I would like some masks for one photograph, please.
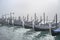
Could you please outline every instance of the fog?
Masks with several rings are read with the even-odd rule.
[[[26,16],[28,13],[30,17],[32,16],[33,18],[35,13],[36,13],[38,17],[43,16],[44,11],[47,17],[48,15],[50,20],[53,19],[54,16],[57,12],[58,16],[59,19],[60,15],[59,17],[60,13],[59,11],[60,11],[59,7],[60,9],[60,4],[59,6],[60,2],[59,4],[60,1],[58,0],[0,0],[0,14],[2,15],[3,14],[7,14],[11,12],[14,12],[16,14],[14,15],[18,17],[19,16],[23,17],[21,16]]]

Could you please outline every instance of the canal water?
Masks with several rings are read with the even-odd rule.
[[[17,28],[17,26],[12,27],[8,26],[0,26],[0,40],[60,40],[60,37],[58,36],[54,36],[50,35],[50,32],[44,31],[43,32],[41,31],[38,32],[31,29],[27,29],[23,28],[19,27],[21,28]]]

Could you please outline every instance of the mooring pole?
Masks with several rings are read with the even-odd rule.
[[[29,14],[27,14],[27,23],[29,20]]]
[[[25,18],[23,15],[23,25],[22,23],[23,27],[24,29]]]
[[[44,26],[45,24],[45,11],[43,14],[44,22]]]
[[[35,20],[34,25],[36,22],[36,14],[35,12],[34,19]]]
[[[47,24],[48,22],[48,17],[47,15],[46,22]]]
[[[57,13],[56,15],[56,29],[57,27]]]

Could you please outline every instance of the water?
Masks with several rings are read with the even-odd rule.
[[[60,40],[59,36],[53,37],[55,36],[50,35],[49,32],[43,32],[41,31],[37,32],[31,29],[20,28],[16,28],[16,26],[12,27],[4,26],[0,26],[0,40]]]

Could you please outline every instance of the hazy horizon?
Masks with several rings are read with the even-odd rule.
[[[32,16],[33,17],[34,15],[36,13],[38,17],[43,16],[44,11],[46,15],[46,16],[49,16],[50,21],[51,19],[53,19],[54,16],[57,13],[58,14],[58,18],[60,18],[60,9],[59,8],[60,8],[60,1],[59,0],[0,0],[0,17],[2,14],[9,14],[10,12],[14,12],[15,13],[15,16],[21,16],[22,17],[22,16],[26,16],[28,13],[30,17]],[[59,20],[60,20],[60,19]]]

